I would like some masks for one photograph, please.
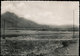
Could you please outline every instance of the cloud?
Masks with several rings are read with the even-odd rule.
[[[24,2],[20,1],[22,2],[18,1],[17,2],[13,1],[15,2],[5,1],[6,2],[2,1],[1,6],[1,13],[3,13],[7,11],[13,12],[19,16],[21,17],[25,17],[25,18],[36,22],[40,24],[50,24],[55,25],[53,24],[57,25],[72,24],[73,24],[73,9],[75,12],[75,24],[78,25],[79,25],[79,20],[78,22],[79,18],[79,11],[78,13],[79,7],[79,2],[51,2],[47,1],[45,2],[41,1],[43,2],[40,1],[36,2],[38,1],[30,2],[31,1],[26,2],[22,1]]]

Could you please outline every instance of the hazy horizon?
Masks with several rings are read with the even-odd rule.
[[[31,20],[39,24],[52,25],[60,25],[58,26],[63,25],[73,25],[73,10],[74,12],[74,25],[77,25],[78,27],[79,23],[79,2],[55,2],[57,1],[53,2],[47,1],[48,2],[44,1],[46,2],[38,1],[30,1],[32,2],[28,1],[26,2],[22,1],[24,2],[20,1],[22,2],[19,1],[15,2],[14,0],[13,2],[7,1],[2,1],[1,4],[1,14],[2,14],[8,11],[14,13],[20,17],[24,17],[26,19]]]

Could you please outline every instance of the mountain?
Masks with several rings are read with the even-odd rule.
[[[1,25],[3,28],[5,23],[5,28],[13,28],[11,27],[16,28],[29,28],[36,27],[40,26],[36,23],[29,20],[22,18],[24,17],[19,17],[15,14],[10,12],[7,12],[1,15],[1,22],[2,24]],[[5,21],[5,22],[4,23],[4,21]]]
[[[55,31],[56,30],[57,31],[62,30],[66,30],[70,31],[71,29],[71,32],[74,28],[74,30],[78,30],[80,29],[76,26],[75,25],[73,29],[73,25],[67,25],[61,26],[47,25],[41,25],[34,22],[30,20],[26,19],[22,17],[18,17],[16,14],[9,12],[7,12],[1,15],[1,28],[10,29],[21,29],[34,30],[40,30],[44,31],[47,30],[51,30]]]

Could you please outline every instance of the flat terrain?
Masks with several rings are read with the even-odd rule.
[[[74,34],[72,30],[72,32],[66,31],[38,31],[24,30],[6,30],[1,32],[3,33],[1,35],[6,37],[7,38],[12,39],[10,38],[15,39],[66,39],[79,38],[79,32],[74,32]]]
[[[4,40],[5,39],[1,39],[1,54],[4,55],[9,56],[10,55],[19,56],[17,55],[24,56],[22,55],[27,56],[60,56],[70,55],[74,56],[72,55],[77,56],[78,56],[79,44],[79,32],[75,32],[73,36],[73,32],[65,32],[51,31],[16,31],[18,32],[14,31],[5,31],[8,33],[5,33],[5,35],[6,39]],[[13,35],[18,35],[16,37]]]

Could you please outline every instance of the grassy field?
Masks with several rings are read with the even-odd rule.
[[[22,35],[20,36],[18,35],[17,37],[10,35],[12,36],[4,36],[6,37],[5,41],[4,39],[1,39],[1,53],[2,55],[11,56],[9,55],[14,56],[24,56],[22,55],[27,56],[60,56],[70,55],[74,56],[72,55],[78,56],[79,42],[79,34],[80,33],[76,32],[75,33],[73,36],[73,32],[58,32],[46,31],[42,32],[40,31],[36,32],[38,31],[31,31],[33,32],[29,31],[25,32],[27,31],[22,31],[17,33]],[[25,33],[26,34],[21,34],[21,33]],[[10,33],[9,31],[8,33]]]
[[[1,40],[6,42],[2,43],[1,48],[1,53],[5,55],[12,55],[17,56],[18,55],[23,56],[21,55],[29,56],[27,55],[31,56],[31,55],[35,56],[39,55],[38,56],[40,55],[45,56],[51,56],[55,55],[53,56],[64,55],[62,56],[67,55],[74,55],[78,56],[78,47],[79,49],[78,44],[79,43],[78,40],[67,40],[63,41],[65,40],[60,40],[56,41],[55,39],[55,41],[51,40],[34,40],[36,41],[32,40],[5,40],[7,41],[3,40]]]
[[[12,39],[10,38],[15,39],[68,39],[75,38],[79,38],[79,32],[74,32],[74,35],[72,30],[72,32],[64,31],[65,32],[59,31],[33,31],[27,30],[29,31],[25,30],[21,31],[23,30],[5,30],[5,32],[2,31],[2,37],[5,36],[7,38]]]

